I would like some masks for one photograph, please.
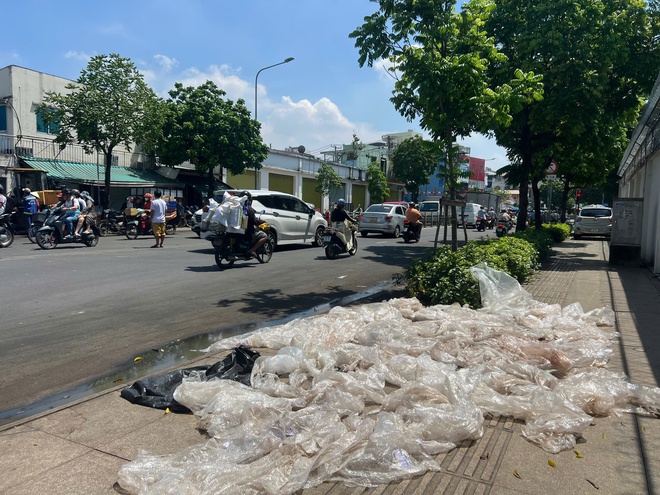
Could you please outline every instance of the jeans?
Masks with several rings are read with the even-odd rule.
[[[77,211],[73,211],[75,212],[68,212],[66,216],[64,217],[63,222],[66,225],[67,229],[67,235],[73,235],[74,229],[74,225],[77,221],[79,216],[79,212]]]

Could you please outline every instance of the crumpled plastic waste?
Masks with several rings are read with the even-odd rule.
[[[251,373],[255,362],[260,354],[243,346],[238,346],[222,360],[212,365],[207,365],[178,370],[137,381],[120,392],[121,397],[134,404],[160,409],[168,409],[172,412],[179,413],[190,413],[191,410],[174,399],[174,392],[184,379],[194,377],[201,382],[205,382],[214,378],[234,380],[249,386]]]
[[[227,380],[202,381],[196,374],[183,379],[173,397],[199,417],[199,428],[208,432],[209,442],[163,457],[143,452],[119,471],[119,484],[132,494],[289,494],[333,480],[356,486],[372,486],[440,469],[435,456],[453,449],[462,441],[480,439],[484,430],[484,418],[487,414],[510,416],[524,421],[522,435],[550,453],[572,449],[595,417],[627,411],[657,413],[660,408],[660,390],[631,384],[625,376],[604,369],[618,334],[612,330],[615,315],[608,307],[586,313],[577,303],[564,308],[535,301],[513,279],[482,264],[472,270],[480,285],[484,309],[475,310],[457,305],[424,307],[418,300],[405,298],[344,308],[337,307],[325,313],[216,342],[208,351],[228,350],[238,345],[276,350],[276,355],[259,357],[254,364],[250,387]]]

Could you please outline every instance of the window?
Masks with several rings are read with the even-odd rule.
[[[8,129],[7,122],[7,107],[5,106],[0,106],[0,131],[5,131],[5,133]]]
[[[52,119],[54,112],[54,110],[45,109],[41,108],[37,108],[35,112],[36,116],[36,124],[37,132],[41,132],[49,134],[57,134],[59,130],[59,126],[53,122],[46,124],[46,120]]]
[[[580,211],[579,215],[583,217],[595,217],[593,218],[602,217],[608,217],[612,215],[610,208],[584,208]]]

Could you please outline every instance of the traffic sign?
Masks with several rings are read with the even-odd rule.
[[[558,171],[558,164],[553,160],[547,168],[546,171],[546,175],[556,175]]]

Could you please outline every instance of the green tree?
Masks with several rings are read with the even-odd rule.
[[[527,76],[521,73],[519,86],[508,86],[506,91],[498,87],[491,87],[487,70],[489,66],[504,63],[506,58],[499,53],[492,39],[486,35],[481,18],[466,6],[459,15],[455,10],[455,1],[447,0],[379,0],[379,11],[365,18],[363,25],[350,34],[359,50],[358,64],[372,66],[375,61],[382,59],[392,63],[395,86],[391,100],[398,111],[409,120],[419,119],[421,127],[427,130],[434,141],[438,141],[451,184],[455,184],[458,171],[454,146],[457,136],[469,136],[473,132],[491,129],[494,120],[504,126],[510,120],[508,99],[515,95],[515,90],[524,89]],[[452,207],[452,249],[457,247],[456,207]],[[456,200],[456,189],[450,185],[449,196]]]
[[[381,203],[389,197],[390,191],[388,185],[386,176],[380,167],[378,163],[370,163],[367,168],[368,184],[368,190],[373,204],[374,203]]]
[[[505,0],[488,4],[479,0],[470,2],[471,8],[480,12],[487,32],[492,34],[500,49],[508,57],[501,63],[490,67],[490,74],[496,83],[503,84],[517,68],[543,76],[544,99],[531,99],[512,109],[513,122],[492,128],[499,144],[508,149],[512,166],[520,168],[520,207],[524,212],[528,205],[527,191],[530,180],[533,187],[553,156],[561,162],[565,174],[574,165],[581,168],[580,162],[566,160],[565,156],[578,144],[584,152],[586,146],[607,148],[634,124],[641,100],[651,88],[660,64],[657,36],[657,9],[639,0],[540,0],[532,2]],[[524,215],[518,215],[518,229],[524,228]],[[602,167],[607,161],[598,159]]]
[[[208,195],[212,197],[214,186],[214,178],[213,171],[215,167],[225,168],[235,174],[240,174],[247,168],[260,169],[267,156],[268,148],[262,141],[259,122],[252,119],[244,101],[240,99],[235,102],[224,98],[226,94],[210,80],[197,87],[185,87],[180,83],[176,83],[174,89],[170,91],[162,136],[158,148],[159,156],[164,163],[173,165],[188,161],[193,164],[198,171],[208,174]]]
[[[331,165],[323,162],[320,167],[317,176],[318,183],[314,190],[322,194],[322,195],[329,196],[331,191],[335,189],[341,188],[343,184],[341,178]]]
[[[156,132],[153,117],[150,112],[158,107],[158,100],[155,94],[145,83],[142,75],[131,61],[116,54],[93,56],[76,82],[68,84],[65,88],[71,92],[64,94],[49,92],[45,93],[43,109],[52,111],[44,111],[41,115],[50,115],[50,119],[60,127],[55,140],[62,148],[76,140],[87,153],[97,152],[104,155],[105,171],[105,187],[101,201],[103,207],[107,207],[110,190],[111,169],[113,152],[117,146],[124,145],[129,151],[133,146],[147,141],[149,136]]]
[[[419,135],[405,140],[393,151],[393,174],[398,179],[405,182],[407,191],[411,193],[413,201],[417,203],[420,185],[421,186],[429,183],[430,177],[437,167],[439,158],[437,152],[430,143],[425,142]]]

